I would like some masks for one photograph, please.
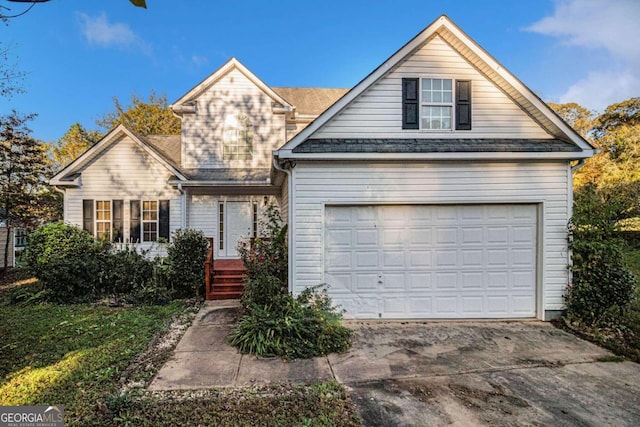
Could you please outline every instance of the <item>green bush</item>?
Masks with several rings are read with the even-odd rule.
[[[247,269],[247,278],[242,299],[242,303],[246,313],[230,336],[230,342],[242,352],[262,356],[278,356],[288,359],[307,358],[345,351],[349,348],[351,340],[351,331],[342,325],[342,314],[333,306],[325,286],[319,286],[307,289],[296,298],[288,292],[287,227],[283,226],[277,208],[271,204],[267,210],[267,222],[263,228],[266,232],[265,238],[254,239],[253,245],[242,244],[238,250]]]
[[[59,222],[43,225],[29,235],[29,244],[24,257],[29,270],[36,276],[46,291],[50,299],[60,302],[77,302],[95,299],[100,293],[100,282],[101,272],[103,268],[102,261],[106,256],[110,247],[107,242],[94,240],[93,236],[77,227]]]
[[[188,297],[199,296],[204,293],[205,269],[205,262],[209,243],[203,232],[190,229],[179,229],[174,234],[172,243],[168,245],[167,251],[168,277],[169,283],[171,284],[174,296],[179,297]]]
[[[572,242],[573,263],[572,267],[573,279],[566,296],[567,314],[570,319],[579,321],[587,325],[599,325],[605,320],[615,323],[623,316],[624,310],[634,298],[636,285],[636,280],[632,273],[625,266],[620,242],[613,240],[600,241],[579,239]]]
[[[350,346],[352,332],[341,324],[342,316],[332,305],[325,287],[308,288],[296,298],[287,293],[274,298],[269,306],[254,305],[249,314],[244,316],[230,336],[230,342],[242,352],[262,356],[278,356],[286,359],[307,358],[325,355],[334,352],[345,352]]]
[[[569,226],[570,236],[570,248],[572,252],[572,282],[565,296],[568,318],[588,326],[601,326],[605,323],[615,326],[620,322],[625,310],[635,295],[636,279],[624,264],[623,253],[624,241],[618,238],[620,231],[620,223],[635,212],[634,204],[624,197],[618,195],[609,189],[600,189],[592,185],[587,185],[576,192],[574,203],[574,214]]]

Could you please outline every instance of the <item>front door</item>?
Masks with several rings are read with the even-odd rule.
[[[253,221],[252,208],[252,202],[244,202],[230,201],[225,203],[224,202],[225,212],[223,221],[224,233],[225,238],[223,242],[223,247],[219,255],[220,257],[237,258],[238,256],[236,249],[239,241],[252,236]]]

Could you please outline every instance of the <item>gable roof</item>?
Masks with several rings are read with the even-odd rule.
[[[166,160],[172,164],[175,168],[180,169],[181,161],[181,135],[147,135],[143,137],[139,135],[141,137],[158,152],[163,155]]]
[[[286,158],[294,154],[294,149],[308,139],[319,129],[348,106],[366,90],[385,76],[427,42],[437,35],[441,37],[471,64],[501,89],[531,117],[541,126],[557,139],[569,141],[579,148],[580,153],[570,154],[571,158],[587,158],[593,155],[595,148],[591,145],[566,123],[534,93],[464,32],[445,15],[442,15],[397,51],[324,112],[314,121],[274,153],[277,157]]]
[[[290,87],[273,87],[272,89],[278,93],[292,105],[294,106],[297,114],[308,116],[317,116],[323,112],[345,94],[350,90],[346,88],[312,88]]]
[[[172,110],[177,114],[188,112],[191,105],[200,95],[228,73],[234,69],[239,71],[249,79],[253,83],[266,94],[288,111],[293,111],[293,106],[279,94],[267,85],[247,68],[238,60],[234,56],[232,58],[197,85],[181,97],[171,105]]]
[[[121,136],[127,136],[141,148],[181,180],[188,179],[183,175],[170,157],[161,151],[161,147],[166,148],[169,138],[165,139],[158,147],[148,141],[148,137],[144,137],[132,131],[123,125],[119,125],[113,129],[98,142],[69,164],[54,176],[50,181],[50,185],[59,186],[79,186],[78,179],[83,168],[120,140]]]

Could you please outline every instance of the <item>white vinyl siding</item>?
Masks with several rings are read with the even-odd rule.
[[[0,227],[0,267],[4,268],[5,245],[7,237],[10,239],[9,246],[7,265],[13,267],[14,265],[14,237],[13,239],[14,228]],[[8,233],[10,229],[11,233]]]
[[[563,308],[563,297],[568,281],[567,223],[569,218],[569,164],[562,162],[484,163],[462,162],[411,164],[387,164],[381,165],[337,163],[328,166],[299,162],[293,170],[294,199],[289,209],[293,209],[292,240],[292,270],[291,285],[294,293],[299,293],[306,287],[324,282],[323,246],[325,206],[364,204],[409,204],[434,205],[523,203],[539,205],[541,214],[538,224],[540,234],[538,239],[539,263],[542,267],[537,276],[538,283],[542,285],[541,306],[542,310],[558,310]],[[543,312],[536,315],[542,318]]]
[[[374,84],[320,129],[311,136],[315,138],[426,138],[425,132],[418,130],[401,130],[401,106],[402,78],[437,76],[460,80],[472,80],[472,131],[463,130],[464,138],[552,138],[546,132],[494,84],[464,59],[446,42],[438,36],[428,42],[379,81]],[[449,138],[457,138],[461,135],[455,131],[447,130],[440,132],[428,131],[428,137]]]
[[[187,168],[239,168],[254,167],[269,168],[271,164],[271,153],[286,142],[285,114],[276,114],[272,112],[273,99],[266,94],[237,69],[233,69],[197,97],[196,114],[184,114],[182,118],[182,167]],[[252,124],[251,141],[252,154],[249,160],[224,159],[223,142],[225,127],[225,117],[245,117]]]
[[[179,191],[168,184],[168,180],[172,178],[173,174],[128,137],[123,137],[106,150],[96,159],[81,171],[80,188],[68,188],[65,193],[65,205],[64,220],[82,227],[83,221],[82,215],[83,199],[99,200],[123,200],[123,241],[129,241],[130,211],[130,200],[170,200],[170,234],[180,227],[181,198]]]
[[[191,195],[189,204],[188,205],[189,215],[188,227],[197,230],[202,231],[206,237],[214,237],[216,242],[217,242],[216,230],[218,229],[217,223],[218,217],[217,198],[215,196],[205,195]]]

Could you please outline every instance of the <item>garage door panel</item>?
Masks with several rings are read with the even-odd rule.
[[[354,285],[352,288],[354,292],[368,291],[372,291],[377,294],[379,282],[379,276],[374,273],[355,273],[354,278]]]
[[[414,250],[409,255],[409,260],[408,267],[411,268],[423,267],[427,267],[431,266],[432,262],[431,263],[432,252],[428,250]]]
[[[352,260],[351,251],[330,250],[326,254],[325,261],[326,269],[327,271],[346,270],[352,270],[354,267]]]
[[[407,273],[407,280],[408,280],[406,289],[409,291],[414,290],[420,290],[429,289],[432,287],[431,282],[431,272],[417,272],[411,271]]]
[[[422,228],[426,226],[418,226],[411,228],[410,239],[411,246],[416,245],[428,245],[432,244],[432,230],[429,228]]]
[[[536,226],[537,212],[535,205],[465,205],[437,206],[415,205],[411,206],[327,206],[326,211],[325,238],[325,279],[331,286],[330,293],[342,301],[348,299],[347,315],[359,318],[436,318],[535,317]],[[350,292],[350,299],[345,297]]]
[[[481,249],[461,249],[460,252],[461,256],[461,260],[460,267],[464,268],[467,267],[476,267],[484,265],[485,261],[484,260],[484,251]]]
[[[378,240],[378,234],[377,230],[373,229],[365,229],[361,230],[356,230],[355,243],[357,247],[363,247],[372,246],[377,247],[379,243]]]
[[[406,252],[401,250],[389,250],[387,251],[383,251],[382,261],[382,265],[383,269],[392,268],[405,268],[405,260]]]
[[[439,245],[450,245],[454,246],[457,245],[458,239],[458,227],[438,227],[436,230],[436,243]]]

